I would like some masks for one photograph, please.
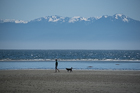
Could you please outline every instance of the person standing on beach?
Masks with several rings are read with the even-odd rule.
[[[55,72],[58,72],[56,71],[60,72],[58,68],[57,69],[58,65],[57,59],[55,59],[56,63],[55,61]]]

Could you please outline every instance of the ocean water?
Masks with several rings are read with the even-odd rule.
[[[63,69],[73,67],[73,69],[84,69],[91,70],[89,69],[98,70],[140,70],[140,50],[0,50],[0,70],[13,69],[54,69],[55,61],[56,57],[57,58],[59,63],[58,67],[59,69]]]

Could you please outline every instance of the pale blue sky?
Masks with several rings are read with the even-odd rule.
[[[89,17],[96,16],[109,15],[111,16],[117,13],[120,13],[137,20],[140,20],[140,0],[0,0],[0,19],[15,19],[28,21],[32,20],[36,18],[53,15],[66,16],[71,17],[76,16]]]

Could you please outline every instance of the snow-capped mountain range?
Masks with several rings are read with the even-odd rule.
[[[45,21],[52,22],[65,22],[72,23],[80,21],[93,21],[98,20],[102,18],[111,18],[109,19],[113,21],[115,18],[115,20],[118,19],[122,19],[123,22],[129,22],[130,18],[127,17],[127,16],[120,14],[116,14],[113,16],[106,16],[92,17],[87,18],[78,16],[76,16],[69,18],[71,17],[67,17],[53,16],[44,17],[40,18],[34,20],[39,21],[41,21],[45,19],[47,20]]]
[[[99,49],[99,47],[101,47],[100,49],[106,49],[111,46],[112,46],[113,49],[124,49],[140,49],[140,21],[136,20],[133,19],[122,14],[116,14],[112,16],[103,15],[105,16],[95,17],[91,17],[87,18],[78,16],[72,17],[52,16],[48,16],[35,19],[30,21],[16,20],[12,19],[12,20],[5,19],[7,20],[0,20],[0,48],[5,48],[5,46],[9,48],[11,45],[16,47],[22,44],[24,49],[25,45],[28,49],[29,47],[26,45],[32,45],[41,47],[45,47],[45,49],[49,47],[51,44],[50,48],[52,48],[52,46],[56,46],[57,49],[57,45],[55,45],[56,41],[62,47],[69,48],[69,45],[70,46],[75,48],[77,44],[77,48],[81,47],[86,46],[90,47],[90,49]]]
[[[111,19],[109,20],[113,21],[121,19],[121,21],[125,22],[129,22],[130,20],[134,20],[122,14],[116,14],[112,16],[103,15],[105,16],[93,17],[91,17],[87,18],[78,16],[70,17],[64,17],[55,15],[53,16],[47,16],[39,18],[29,21],[20,20],[10,19],[3,19],[5,20],[1,19],[0,22],[1,23],[9,22],[18,23],[24,23],[24,24],[37,21],[41,21],[52,22],[62,22],[60,23],[64,22],[71,23],[83,21],[91,22],[101,19],[106,18],[107,19]]]

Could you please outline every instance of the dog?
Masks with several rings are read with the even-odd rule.
[[[72,72],[72,67],[70,68],[66,68],[67,72]]]

